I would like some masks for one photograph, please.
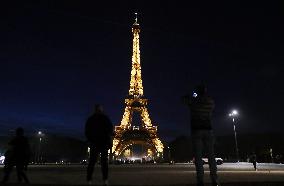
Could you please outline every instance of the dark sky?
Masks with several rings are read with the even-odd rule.
[[[124,108],[124,99],[128,93],[130,77],[132,46],[132,38],[131,27],[134,21],[134,12],[138,11],[142,31],[140,35],[142,74],[145,95],[149,100],[149,112],[153,123],[158,126],[159,133],[162,138],[168,140],[180,135],[189,134],[189,117],[188,110],[180,101],[181,96],[192,91],[195,84],[203,81],[207,83],[210,95],[215,99],[216,105],[213,121],[213,125],[217,135],[233,134],[232,124],[228,116],[231,109],[238,109],[240,114],[237,128],[239,133],[281,132],[284,128],[283,115],[284,46],[283,11],[278,4],[208,4],[204,2],[199,4],[191,4],[172,1],[154,1],[157,3],[113,3],[109,0],[104,4],[93,1],[61,1],[56,3],[41,1],[32,3],[19,1],[0,5],[0,24],[0,134],[5,134],[17,126],[23,126],[31,134],[38,130],[42,130],[46,133],[83,137],[83,126],[95,103],[102,103],[115,125],[120,122]]]

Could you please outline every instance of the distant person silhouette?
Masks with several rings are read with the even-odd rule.
[[[202,157],[203,159],[203,150],[207,151],[210,174],[212,182],[212,185],[216,186],[220,186],[217,175],[217,167],[214,152],[214,138],[211,123],[211,118],[212,112],[214,108],[214,100],[207,95],[207,89],[204,84],[196,86],[195,90],[192,95],[188,95],[183,97],[184,103],[188,105],[190,109],[191,117],[191,129],[193,150],[195,162],[196,171],[197,175],[197,186],[204,186],[203,178],[204,176],[204,171]]]
[[[251,162],[253,163],[254,169],[256,172],[257,170],[257,158],[255,153],[254,152],[251,156]]]
[[[103,179],[104,185],[108,185],[108,151],[112,146],[113,125],[108,116],[104,114],[103,109],[101,105],[96,105],[95,108],[94,114],[89,117],[86,123],[85,128],[85,134],[90,146],[90,152],[89,163],[87,169],[87,180],[90,185],[92,182],[92,176],[95,164],[100,153],[101,153],[101,168],[103,176]]]
[[[5,154],[4,171],[4,177],[2,181],[2,183],[6,183],[9,179],[12,170],[14,166],[16,166],[18,182],[22,182],[23,178],[26,183],[30,183],[26,175],[25,170],[27,170],[28,162],[29,164],[30,152],[30,146],[28,140],[24,135],[24,129],[20,127],[16,129],[16,136],[8,143],[9,147]]]

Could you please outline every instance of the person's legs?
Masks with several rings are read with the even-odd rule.
[[[103,179],[106,185],[108,183],[106,183],[108,179],[108,150],[106,149],[104,150],[102,150],[101,153],[101,167],[102,171]]]
[[[98,154],[99,153],[96,149],[95,151],[95,148],[91,146],[90,149],[90,154],[89,161],[87,169],[87,181],[91,181],[92,180],[92,176],[95,164],[97,160]]]
[[[22,164],[17,164],[16,166],[17,172],[18,182],[22,182],[22,177],[24,179],[25,183],[29,183],[29,181],[24,171],[24,165]]]
[[[22,176],[24,179],[25,183],[30,183],[28,178],[25,172],[25,170],[22,171]]]
[[[5,163],[4,170],[4,176],[2,180],[2,183],[6,183],[9,179],[11,172],[13,168],[13,164],[7,163],[6,165]]]
[[[199,185],[203,185],[204,170],[203,166],[202,155],[203,144],[202,139],[202,132],[200,131],[193,131],[192,134],[192,138],[193,152],[195,160],[196,176],[197,180],[197,184]]]
[[[16,164],[17,178],[19,183],[23,182],[22,181],[22,171],[23,171],[20,165],[18,164]]]
[[[257,170],[256,165],[256,161],[253,161],[253,164],[255,171]]]
[[[204,136],[204,142],[206,150],[208,154],[208,160],[210,172],[211,179],[213,184],[217,185],[218,181],[217,172],[217,167],[215,158],[214,147],[215,140],[212,131],[205,131]]]

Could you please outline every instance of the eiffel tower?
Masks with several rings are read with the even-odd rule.
[[[146,146],[147,151],[145,152],[147,153],[145,157],[158,158],[162,158],[163,149],[163,145],[157,135],[157,126],[153,125],[149,116],[147,105],[148,100],[144,97],[141,73],[141,71],[139,41],[140,26],[137,19],[137,12],[136,15],[135,21],[132,27],[133,39],[133,43],[132,66],[130,84],[129,94],[125,100],[125,104],[126,104],[123,116],[121,122],[119,126],[115,126],[115,135],[113,141],[112,153],[113,153],[115,158],[123,155],[122,153],[130,155],[130,147],[133,145],[138,144]],[[141,120],[141,126],[132,126],[134,113],[139,113]]]

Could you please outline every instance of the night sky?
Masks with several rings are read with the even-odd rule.
[[[148,107],[153,124],[158,126],[159,134],[163,140],[170,140],[178,136],[190,134],[188,108],[181,103],[181,96],[191,92],[197,83],[207,82],[209,94],[215,99],[216,105],[213,121],[213,126],[217,135],[233,135],[233,126],[227,114],[233,109],[238,109],[240,114],[237,126],[238,133],[282,132],[284,128],[283,116],[284,94],[283,82],[284,78],[284,49],[283,8],[276,4],[208,4],[204,2],[199,4],[189,4],[173,1],[154,1],[157,3],[112,3],[108,1],[104,4],[93,1],[61,1],[60,4],[42,1],[31,3],[19,1],[19,3],[1,4],[0,13],[0,135],[8,135],[10,130],[18,126],[24,127],[30,135],[39,130],[49,133],[83,138],[83,131],[86,118],[91,114],[94,103],[101,103],[115,125],[119,124],[124,110],[124,100],[128,93],[130,77],[132,48],[132,38],[131,27],[134,21],[134,12],[138,11],[141,28],[140,41],[143,84],[145,96],[149,99]]]

